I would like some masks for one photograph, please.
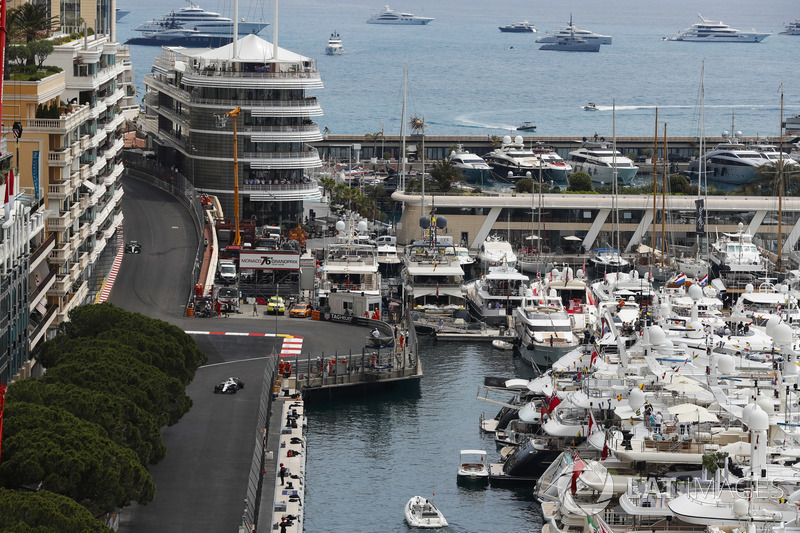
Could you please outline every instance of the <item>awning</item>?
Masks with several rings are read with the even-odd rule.
[[[96,185],[93,183],[88,179],[86,180],[85,180],[81,183],[91,192],[95,190]]]

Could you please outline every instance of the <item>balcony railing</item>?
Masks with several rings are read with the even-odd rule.
[[[72,154],[71,149],[67,150],[63,149],[55,150],[49,152],[48,157],[48,161],[50,165],[54,166],[65,167],[71,162],[72,158]]]
[[[52,216],[48,218],[48,226],[49,230],[54,231],[64,231],[71,224],[72,220],[71,213],[67,212],[57,216]]]
[[[53,264],[62,265],[70,257],[71,253],[71,248],[70,243],[62,243],[60,246],[52,250],[49,255],[50,261]]]
[[[68,293],[72,283],[70,279],[69,275],[59,275],[53,286],[49,289],[47,293],[49,297],[63,297]]]
[[[52,199],[64,199],[72,192],[71,183],[68,181],[58,183],[52,183],[48,185],[48,197]]]

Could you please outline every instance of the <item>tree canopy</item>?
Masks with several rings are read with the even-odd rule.
[[[68,497],[45,490],[34,492],[19,491],[0,488],[0,531],[7,532],[64,533],[112,533],[113,531],[95,518],[87,509]]]
[[[585,192],[593,190],[591,178],[585,171],[577,171],[569,176],[568,180],[569,184],[568,190],[575,192]]]

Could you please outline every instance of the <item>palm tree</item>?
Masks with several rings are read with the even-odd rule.
[[[377,142],[385,137],[382,131],[378,132],[371,134],[365,134],[365,143],[371,141],[372,141],[373,145],[373,157],[378,158],[377,147]]]
[[[336,184],[335,178],[324,177],[319,180],[323,188],[323,196],[326,196],[328,192],[332,191]]]
[[[758,167],[755,171],[758,177],[743,187],[744,194],[750,194],[763,195],[766,191],[766,194],[778,194],[778,189],[781,167],[779,161],[772,161]],[[785,195],[791,195],[797,191],[797,187],[800,183],[800,166],[793,160],[787,157],[783,159],[783,190]]]
[[[41,37],[43,32],[48,32],[58,27],[58,16],[48,17],[47,4],[24,3],[8,11],[7,18],[8,32],[12,39],[17,40],[24,38],[25,42],[31,42]]]
[[[463,177],[459,169],[455,167],[451,159],[445,158],[436,162],[430,171],[430,175],[437,181],[438,186],[441,191],[448,191],[451,187],[452,183],[463,180]]]

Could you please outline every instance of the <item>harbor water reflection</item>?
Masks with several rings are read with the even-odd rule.
[[[432,498],[450,524],[446,531],[473,532],[495,531],[514,532],[538,532],[541,528],[541,512],[532,495],[532,487],[503,488],[480,485],[457,484],[458,451],[469,448],[487,450],[490,462],[498,462],[499,452],[492,438],[478,432],[480,414],[493,418],[500,407],[475,399],[484,376],[532,377],[532,368],[509,351],[497,351],[489,344],[439,343],[423,337],[420,346],[424,375],[418,389],[393,392],[385,395],[315,403],[309,406],[307,440],[308,458],[305,518],[305,530],[362,532],[409,531],[403,519],[403,506],[414,494]]]

